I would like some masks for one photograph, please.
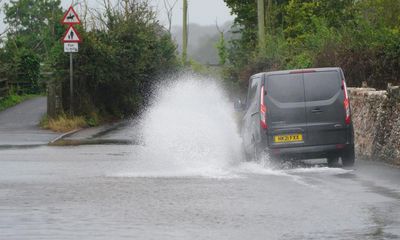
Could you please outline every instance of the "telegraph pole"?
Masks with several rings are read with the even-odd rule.
[[[257,0],[258,16],[258,42],[260,53],[262,56],[265,52],[265,47],[266,42],[265,37],[265,6],[264,1],[266,0]]]
[[[187,57],[188,39],[188,23],[187,18],[188,4],[187,0],[183,0],[183,33],[182,38],[183,36],[182,53],[182,62],[184,66],[187,64]]]

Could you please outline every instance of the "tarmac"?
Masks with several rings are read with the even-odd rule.
[[[96,127],[89,128],[76,130],[65,134],[56,139],[49,143],[49,145],[54,146],[65,146],[88,145],[111,144],[125,145],[138,144],[137,138],[133,137],[129,132],[130,124],[132,123],[128,120],[107,124]]]
[[[40,128],[40,121],[47,111],[47,97],[38,97],[23,102],[17,105],[0,112],[0,149],[9,148],[20,148],[35,147],[47,145],[57,146],[80,145],[109,144],[131,144],[135,142],[129,134],[126,134],[126,128],[130,123],[130,121],[124,121],[115,123],[107,124],[97,127],[83,129],[79,129],[66,133],[60,133]]]
[[[40,129],[39,124],[41,119],[45,114],[47,110],[47,97],[38,97],[23,102],[17,105],[0,112],[0,148],[8,148],[29,147],[46,145],[54,139],[58,138],[61,134],[48,130]]]

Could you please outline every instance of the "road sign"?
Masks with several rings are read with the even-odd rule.
[[[62,42],[67,43],[77,43],[81,42],[81,39],[76,29],[71,25],[66,32],[62,40]]]
[[[71,43],[68,42],[64,43],[64,52],[67,53],[74,53],[78,52],[79,48],[79,44],[77,43]]]
[[[69,27],[62,39],[62,41],[64,44],[64,52],[69,53],[70,57],[70,113],[72,114],[74,113],[73,108],[73,101],[74,103],[73,96],[73,61],[73,54],[74,52],[78,52],[78,43],[81,42],[81,38],[80,38],[79,34],[73,26],[76,24],[81,24],[81,22],[77,14],[72,6],[71,6],[65,14],[62,20],[62,24],[67,24],[70,26]]]
[[[65,14],[62,20],[62,24],[67,24],[71,25],[76,24],[81,24],[81,22],[77,14],[72,6],[70,6],[70,7],[66,13]]]

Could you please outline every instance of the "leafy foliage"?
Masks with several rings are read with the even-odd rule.
[[[17,52],[15,61],[16,65],[14,66],[15,70],[15,74],[19,79],[23,79],[30,87],[24,92],[38,92],[39,90],[40,67],[40,60],[39,56],[32,51],[27,49],[22,48],[21,50]]]
[[[5,17],[4,21],[8,26],[7,38],[0,52],[0,62],[3,66],[0,73],[10,80],[13,85],[22,86],[20,90],[24,92],[37,92],[41,91],[39,85],[40,63],[46,60],[49,56],[49,51],[55,44],[59,44],[58,40],[64,30],[59,21],[62,15],[62,10],[60,6],[60,0],[39,0],[35,1],[25,0],[12,0],[4,6]]]
[[[105,28],[88,30],[79,29],[84,40],[80,47],[79,53],[74,55],[75,95],[75,107],[77,114],[86,115],[96,112],[103,116],[125,117],[138,112],[145,102],[147,98],[151,93],[151,87],[158,77],[166,74],[177,67],[176,47],[168,33],[158,24],[154,13],[146,3],[132,1],[126,9],[108,9],[105,20]],[[54,68],[58,70],[58,78],[63,82],[64,90],[64,106],[68,106],[69,100],[69,79],[68,75],[69,63],[67,55],[63,53],[60,46],[55,46],[52,51],[56,57],[52,60]]]
[[[227,53],[225,37],[223,32],[220,33],[220,38],[215,47],[217,48],[219,59],[219,64],[224,66],[227,60]]]
[[[237,16],[235,21],[236,27],[231,30],[241,33],[240,38],[230,42],[228,52],[228,65],[225,72],[225,78],[229,81],[237,82],[240,86],[245,86],[249,76],[257,72],[270,70],[315,67],[341,66],[345,71],[350,85],[358,86],[364,81],[373,87],[384,88],[388,82],[400,85],[399,56],[400,1],[395,0],[304,0],[266,1],[273,6],[268,6],[271,11],[267,20],[268,27],[266,49],[266,54],[260,57],[257,53],[256,42],[256,6],[254,1],[224,0]]]
[[[162,75],[177,68],[178,62],[176,55],[176,47],[169,34],[161,27],[156,19],[156,15],[145,1],[123,0],[116,6],[105,6],[105,11],[98,15],[93,15],[94,23],[91,27],[81,26],[77,28],[83,40],[79,47],[79,53],[74,54],[74,102],[75,114],[85,116],[89,125],[96,125],[101,117],[116,118],[124,117],[139,112],[151,92],[152,85]],[[0,52],[1,74],[8,78],[13,83],[18,86],[22,83],[29,83],[29,92],[40,92],[42,70],[53,72],[53,78],[61,84],[63,91],[62,98],[66,113],[69,106],[69,55],[64,53],[60,39],[67,28],[59,23],[63,13],[60,4],[61,0],[11,0],[5,6],[5,23],[9,25],[9,30]]]

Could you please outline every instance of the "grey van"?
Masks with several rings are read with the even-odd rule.
[[[237,102],[236,107],[243,111],[242,128],[241,132],[245,153],[252,158],[256,158],[263,151],[267,151],[272,159],[307,159],[326,158],[329,166],[335,166],[341,160],[344,167],[353,166],[355,161],[353,123],[352,125],[350,103],[343,71],[339,68],[320,68],[316,69],[306,69],[260,73],[255,75],[250,78],[246,103]]]

